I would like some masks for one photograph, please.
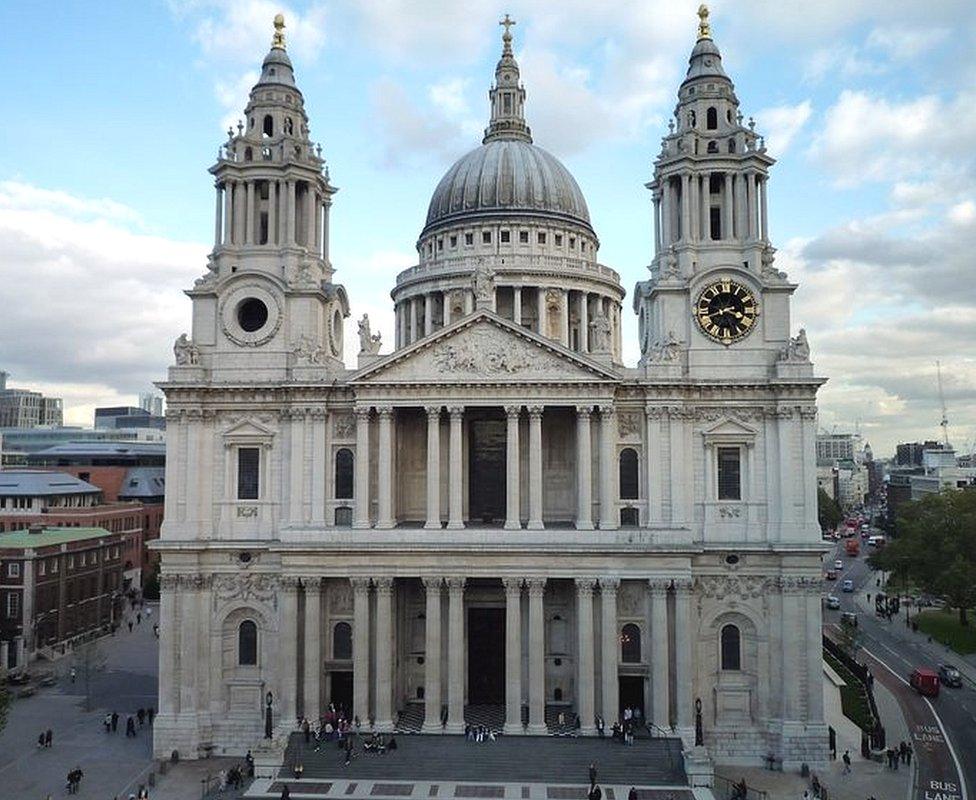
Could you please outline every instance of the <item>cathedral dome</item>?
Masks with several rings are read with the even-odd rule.
[[[579,186],[567,168],[555,157],[543,149],[522,138],[492,137],[488,135],[484,144],[459,159],[447,172],[436,187],[430,202],[423,237],[434,227],[488,215],[541,216],[579,224],[591,229],[587,205]]]

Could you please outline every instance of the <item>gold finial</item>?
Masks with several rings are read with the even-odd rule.
[[[282,50],[286,49],[284,32],[285,24],[284,16],[279,13],[274,18],[273,22],[275,30],[272,41],[272,48],[282,49]]]
[[[701,4],[698,9],[698,15],[700,20],[698,28],[698,40],[711,38],[710,25],[708,21],[709,13],[708,7],[704,4]]]

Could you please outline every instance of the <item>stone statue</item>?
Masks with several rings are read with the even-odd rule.
[[[493,300],[494,292],[494,280],[495,274],[482,259],[479,262],[473,274],[472,282],[472,286],[476,304],[480,307],[490,307]]]
[[[182,333],[176,340],[173,348],[177,366],[196,366],[199,362],[199,350],[188,337],[186,333]]]
[[[805,329],[801,328],[796,336],[790,338],[788,344],[780,350],[779,362],[789,362],[793,363],[809,361],[810,351]]]
[[[776,269],[773,265],[774,264],[776,249],[770,244],[766,242],[761,254],[761,272],[764,277],[768,279],[777,279],[781,280],[786,278],[786,273]]]
[[[676,249],[674,245],[670,245],[665,258],[665,278],[667,279],[680,277]]]
[[[368,314],[364,314],[358,325],[358,331],[361,345],[360,354],[375,355],[379,352],[381,345],[381,333],[372,334]]]
[[[665,341],[657,340],[651,349],[650,361],[655,362],[675,362],[679,360],[682,344],[676,337],[673,331],[668,331]]]
[[[597,353],[610,353],[611,345],[612,326],[609,319],[605,313],[597,313],[590,322],[590,347],[592,352]]]
[[[702,703],[700,698],[696,698],[695,703],[695,747],[703,746],[703,734],[702,711]]]
[[[311,365],[321,365],[326,362],[328,355],[324,347],[317,343],[313,337],[307,334],[302,334],[294,344],[293,351],[299,362],[305,362]]]

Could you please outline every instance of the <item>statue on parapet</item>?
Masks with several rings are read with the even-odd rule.
[[[176,340],[173,347],[175,359],[178,366],[196,366],[199,362],[199,350],[196,345],[192,343],[186,333],[182,333]]]
[[[372,334],[368,314],[364,314],[362,318],[358,323],[358,330],[360,341],[360,354],[375,355],[379,352],[381,345],[381,333]]]

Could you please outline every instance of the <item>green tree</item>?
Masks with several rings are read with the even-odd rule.
[[[829,495],[823,488],[818,488],[818,518],[820,526],[822,530],[834,530],[843,518],[843,514],[836,500]]]
[[[5,727],[7,718],[7,712],[9,704],[9,694],[6,688],[5,684],[0,684],[0,732],[2,732]]]
[[[93,683],[96,676],[106,668],[107,658],[101,649],[98,641],[92,640],[75,647],[71,662],[71,668],[75,670],[76,679],[80,681],[85,693],[84,710],[92,711],[92,695]]]
[[[958,609],[960,625],[968,625],[967,610],[976,604],[976,491],[947,490],[939,494],[928,495],[921,500],[905,503],[899,510],[898,524],[899,536],[868,560],[873,566],[891,572],[899,585],[913,583],[926,592],[945,598],[949,605]]]

